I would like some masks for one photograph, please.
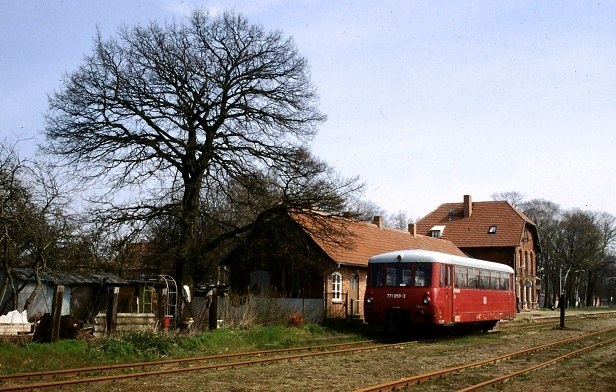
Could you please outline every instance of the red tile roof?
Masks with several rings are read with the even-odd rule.
[[[344,227],[349,232],[351,244],[347,247],[326,243],[313,235],[310,235],[314,240],[328,256],[336,262],[345,265],[367,266],[368,259],[375,255],[398,250],[421,249],[441,252],[461,256],[467,256],[450,241],[421,235],[413,236],[410,232],[390,228],[382,227],[372,223],[344,219]]]
[[[508,201],[488,201],[484,202],[472,202],[472,211],[470,217],[464,218],[464,202],[443,204],[417,222],[417,232],[422,234],[429,235],[431,230],[434,226],[445,226],[441,238],[449,240],[461,248],[478,247],[509,247],[519,245],[523,237],[525,226],[536,235],[536,226],[530,219],[516,209]],[[488,233],[491,226],[496,226],[496,232],[492,234]]]

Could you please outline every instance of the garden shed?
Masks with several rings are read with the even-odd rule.
[[[11,273],[17,293],[17,310],[22,311],[27,301],[35,293],[28,310],[28,321],[33,322],[44,314],[51,312],[55,286],[64,285],[64,295],[62,303],[62,315],[70,315],[79,320],[86,320],[93,317],[100,310],[105,308],[109,292],[115,287],[129,286],[130,283],[113,274],[105,272],[89,272],[79,273],[42,270],[37,274],[41,284],[37,287],[37,279],[32,269],[28,268],[12,268]],[[12,310],[12,292],[5,286],[0,292],[0,307],[2,315]],[[5,271],[0,273],[0,279],[5,282]]]

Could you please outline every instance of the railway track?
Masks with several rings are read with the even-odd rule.
[[[105,365],[74,369],[67,369],[15,374],[0,375],[0,391],[21,391],[51,389],[57,389],[73,385],[102,383],[162,376],[172,374],[240,367],[298,360],[315,357],[331,355],[337,355],[356,352],[381,350],[399,347],[414,343],[410,341],[406,342],[387,344],[376,344],[372,339],[363,341],[273,350],[266,350],[215,355],[126,364]],[[244,357],[251,357],[254,359],[236,360]],[[204,365],[193,365],[196,363],[208,363]],[[146,370],[155,368],[158,370]]]
[[[355,392],[391,391],[403,388],[409,388],[422,383],[422,390],[426,389],[427,382],[438,380],[448,377],[452,378],[451,385],[442,387],[447,390],[455,390],[456,386],[466,383],[474,379],[474,375],[467,375],[460,377],[465,371],[488,367],[492,367],[488,373],[496,373],[500,371],[505,374],[499,374],[477,382],[471,381],[471,385],[459,390],[465,392],[479,390],[486,387],[498,385],[520,376],[525,375],[552,365],[556,363],[608,344],[616,344],[616,328],[608,328],[603,330],[592,332],[505,354],[464,365],[457,366],[409,377],[356,390]],[[593,338],[601,339],[597,342],[589,341]],[[507,362],[505,367],[495,366]],[[517,370],[511,371],[512,366]],[[519,362],[512,365],[515,360]]]
[[[417,341],[392,342],[388,344],[380,344],[372,340],[293,348],[278,350],[267,350],[218,355],[214,355],[159,361],[99,366],[75,369],[6,375],[0,375],[0,391],[13,391],[58,389],[73,385],[78,390],[105,390],[108,385],[96,386],[98,384],[121,382],[116,384],[115,390],[131,387],[136,379],[140,385],[158,385],[157,377],[167,375],[171,377],[160,380],[171,380],[175,383],[182,383],[186,380],[194,379],[190,372],[202,371],[205,379],[218,385],[233,385],[238,382],[274,382],[272,390],[289,390],[283,376],[278,389],[276,370],[256,370],[260,367],[248,368],[252,366],[278,363],[284,368],[291,369],[294,374],[300,368],[318,368],[319,380],[327,380],[329,373],[318,366],[329,363],[363,363],[364,358],[373,358],[378,355],[375,351],[398,348],[391,353],[414,352],[416,350],[405,350],[405,347]],[[207,371],[238,368],[242,368],[230,373],[220,373],[229,375],[235,381],[229,381],[225,377],[221,378]],[[527,322],[515,323],[522,330],[535,326],[536,322]],[[361,385],[369,385],[371,380],[367,379],[343,389],[351,390]],[[313,389],[329,390],[329,384],[316,382],[320,386]],[[335,358],[350,353],[358,353],[357,357],[348,355],[348,360]],[[456,383],[445,389],[454,389],[460,385],[470,385],[473,383]],[[508,366],[501,375],[512,373],[512,367]],[[263,372],[270,374],[269,378],[261,379]],[[287,365],[292,361],[302,361],[300,364]],[[297,390],[308,390],[305,383]],[[559,323],[554,320],[540,320],[550,322],[554,325]],[[311,375],[304,373],[303,376],[310,380]],[[433,339],[422,339],[421,342],[429,342]],[[184,390],[193,390],[197,387],[193,386]],[[315,361],[303,361],[310,358],[315,358]],[[513,334],[513,339],[517,339],[518,334]],[[406,335],[406,340],[414,339]],[[405,377],[403,372],[398,377]],[[596,318],[591,316],[587,320]],[[389,357],[388,353],[383,358]]]
[[[499,322],[493,331],[502,331],[520,328],[540,328],[548,326],[556,326],[560,324],[560,315],[549,315],[547,316],[540,316],[524,318],[520,320]],[[612,318],[616,316],[616,311],[604,311],[605,312],[572,313],[566,314],[566,325],[590,319],[595,319]]]

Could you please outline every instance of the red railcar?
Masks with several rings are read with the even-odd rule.
[[[514,270],[505,264],[423,250],[403,250],[378,255],[369,259],[368,281],[364,301],[364,315],[366,323],[373,324],[408,326],[461,326],[487,330],[493,328],[499,320],[512,319],[516,313],[516,299],[513,289]]]

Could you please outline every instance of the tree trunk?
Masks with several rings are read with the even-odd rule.
[[[584,299],[586,307],[590,306],[594,306],[593,300],[594,292],[596,284],[596,275],[595,273],[594,275],[592,271],[589,271],[588,274],[587,278],[586,283],[584,286]]]
[[[180,236],[180,257],[176,260],[175,265],[176,281],[179,288],[186,284],[190,286],[192,283],[192,278],[189,273],[193,264],[196,259],[195,250],[196,236],[198,231],[197,225],[200,209],[200,197],[201,179],[192,177],[189,175],[184,175],[184,184],[185,188],[182,203],[181,231]]]

